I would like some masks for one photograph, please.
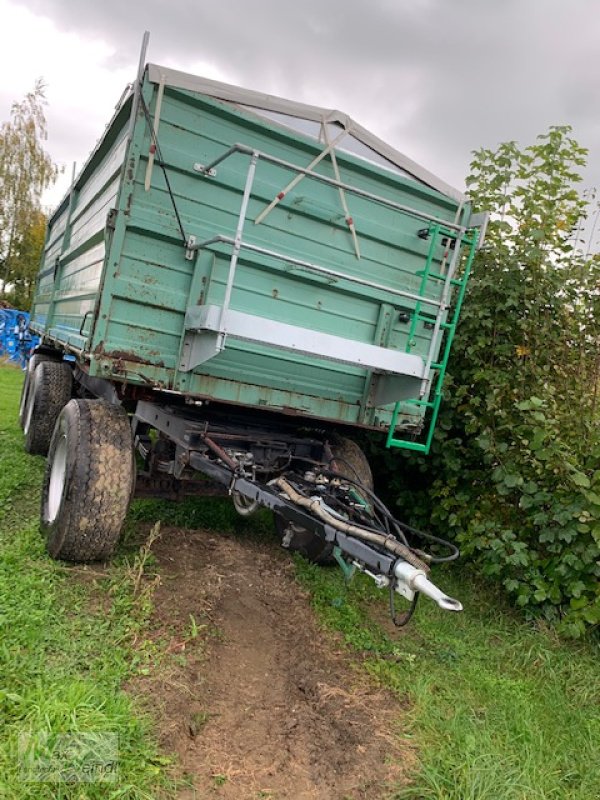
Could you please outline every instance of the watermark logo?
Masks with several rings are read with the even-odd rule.
[[[79,783],[116,782],[118,775],[118,734],[111,732],[96,732],[92,731],[66,734],[55,734],[46,732],[34,733],[24,733],[19,736],[18,753],[21,780],[29,782]]]

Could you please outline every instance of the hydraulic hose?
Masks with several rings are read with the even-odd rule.
[[[400,542],[392,536],[363,528],[337,518],[324,509],[318,499],[307,498],[294,489],[284,478],[281,477],[272,482],[286,494],[290,501],[310,511],[332,527],[357,538],[374,543],[401,558],[414,567],[426,573],[429,572],[429,566],[416,556],[410,548]]]

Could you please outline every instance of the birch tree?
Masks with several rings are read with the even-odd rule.
[[[43,230],[45,223],[41,207],[41,197],[44,190],[53,184],[58,174],[58,168],[45,149],[47,130],[44,108],[46,104],[44,83],[40,79],[22,101],[13,103],[9,120],[0,126],[0,299],[10,285],[21,302],[29,302],[43,244]]]

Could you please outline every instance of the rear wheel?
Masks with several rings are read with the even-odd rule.
[[[29,393],[32,383],[32,376],[37,366],[43,361],[55,360],[49,356],[42,354],[34,354],[29,360],[25,372],[25,376],[21,393],[19,411],[19,423],[22,429],[25,425],[27,402]]]
[[[25,449],[28,453],[45,455],[48,451],[56,420],[62,409],[70,399],[72,391],[72,373],[70,368],[65,362],[43,361],[35,365],[30,377],[30,385],[25,403],[24,418]]]
[[[134,476],[131,427],[125,410],[101,400],[71,400],[63,409],[57,421],[50,447],[42,495],[41,524],[48,551],[53,558],[79,562],[105,560],[112,555],[116,547],[131,497]]]
[[[312,532],[295,524],[286,522],[280,515],[274,514],[274,520],[277,533],[281,539],[282,545],[291,551],[299,553],[313,563],[324,565],[334,563],[333,545]],[[373,478],[371,468],[363,451],[355,442],[345,437],[336,437],[331,444],[331,448],[334,459],[333,469],[352,480],[361,484],[370,491],[373,491]]]

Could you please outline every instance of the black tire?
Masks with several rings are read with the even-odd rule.
[[[72,390],[72,370],[65,362],[43,361],[35,367],[32,373],[25,408],[24,421],[25,449],[28,453],[46,455],[48,450],[56,421],[62,409],[71,398]]]
[[[335,563],[332,544],[324,541],[317,535],[308,530],[296,525],[290,526],[280,515],[274,514],[275,527],[278,535],[283,541],[286,536],[286,549],[299,553],[308,560],[316,564],[325,565]],[[355,442],[345,437],[336,437],[331,444],[331,448],[338,472],[363,484],[368,490],[373,491],[373,478],[371,468],[363,451]]]
[[[38,365],[43,361],[54,360],[49,356],[42,354],[33,354],[29,360],[25,372],[25,376],[21,393],[19,411],[19,423],[22,429],[24,429],[28,396],[30,388],[32,384],[32,379],[33,373]]]
[[[108,559],[115,550],[130,501],[133,481],[132,438],[130,423],[125,410],[101,400],[77,400],[73,399],[64,407],[57,421],[49,451],[42,496],[41,515],[41,527],[49,554],[56,559],[78,562],[88,562]]]
[[[352,440],[345,437],[336,437],[331,446],[338,472],[343,475],[351,479],[359,482],[372,492],[374,487],[372,471],[368,461],[362,449]]]

